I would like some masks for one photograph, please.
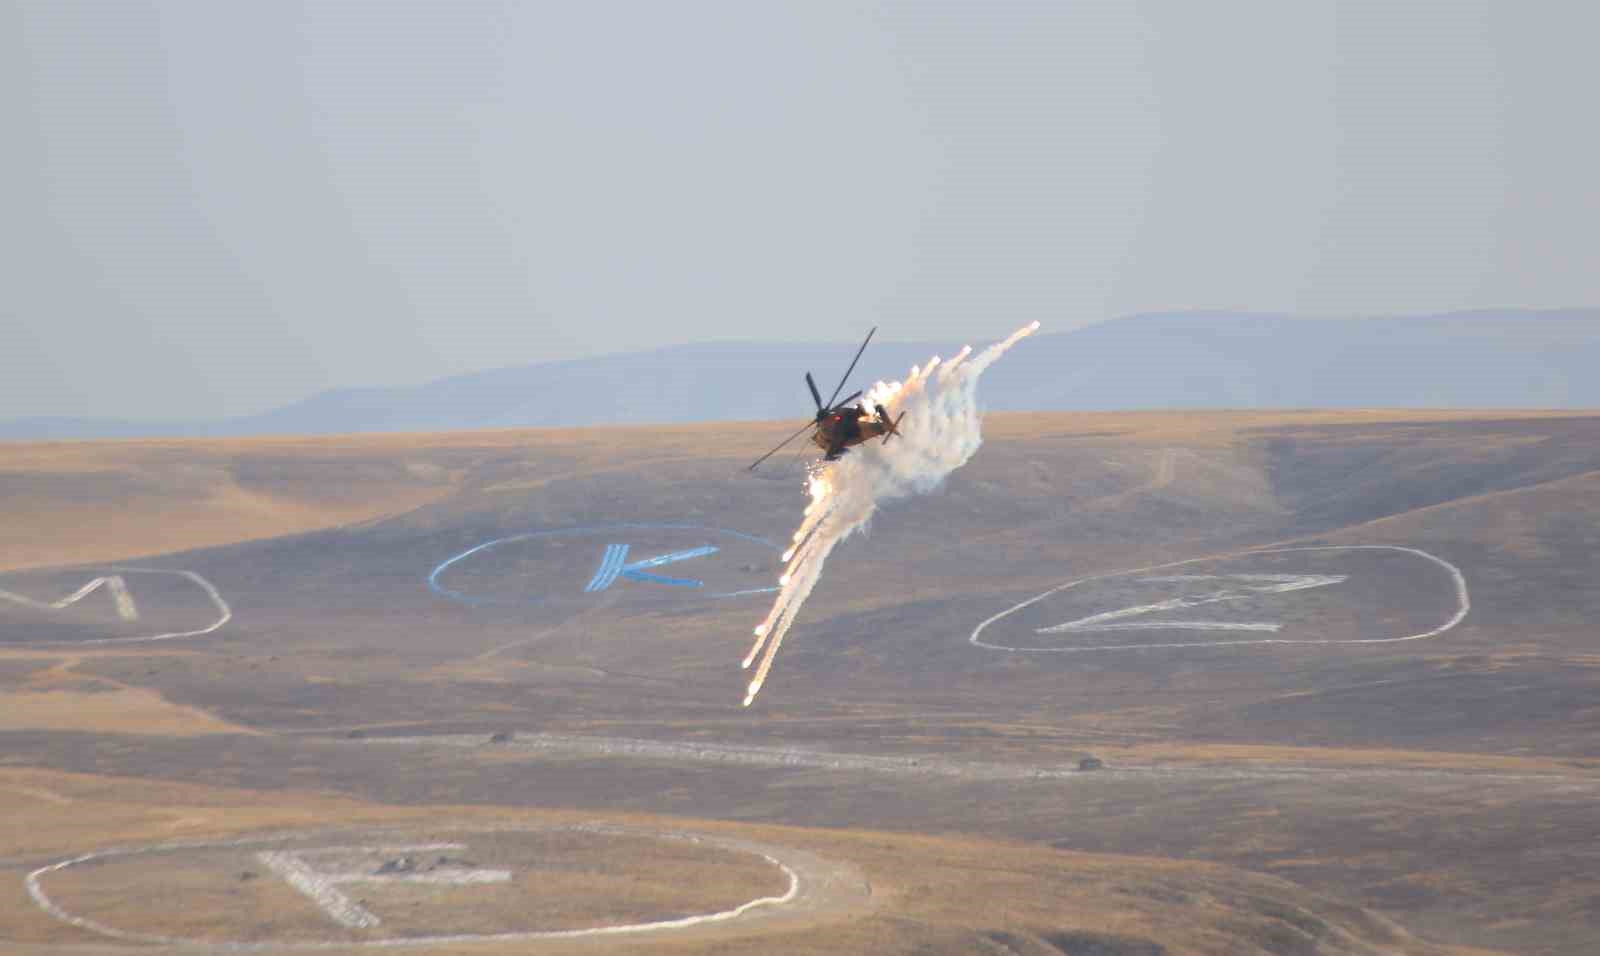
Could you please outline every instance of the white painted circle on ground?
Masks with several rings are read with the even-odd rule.
[[[1439,636],[1460,624],[1472,607],[1466,581],[1458,567],[1422,549],[1388,545],[1354,545],[1261,549],[1223,556],[1190,559],[1071,580],[992,616],[975,627],[968,642],[985,649],[1019,653],[1052,653],[1276,645],[1358,645],[1415,641]],[[1422,591],[1436,594],[1417,603],[1418,581]],[[1398,562],[1411,568],[1387,567]]]
[[[64,646],[145,643],[208,636],[232,620],[232,610],[214,583],[191,570],[108,565],[16,572],[0,580],[0,610],[24,616],[35,633],[0,635],[0,643]],[[38,635],[41,630],[60,631],[64,636],[54,640]]]
[[[388,947],[453,943],[558,940],[640,934],[749,921],[776,910],[805,905],[826,910],[847,867],[799,851],[726,836],[606,825],[499,826],[465,823],[382,829],[368,827],[99,850],[41,867],[27,874],[24,885],[37,906],[60,921],[115,940],[176,946],[213,946],[238,951]],[[483,932],[428,929],[415,909],[419,898],[455,923],[514,913],[519,920],[541,905],[570,922],[573,907],[671,910],[683,895],[706,892],[678,870],[651,873],[651,857],[669,857],[693,852],[708,879],[741,857],[740,871],[767,869],[776,891],[703,912],[555,928],[530,927]],[[111,897],[137,886],[151,887],[150,879],[123,880],[109,870],[119,863],[143,865],[165,859],[155,873],[165,896],[180,892],[185,881],[210,894],[231,919],[249,920],[264,933],[279,932],[283,938],[206,938],[164,934],[107,921],[94,910],[138,905]],[[583,840],[654,844],[622,858],[622,871],[613,860],[584,861]],[[270,902],[228,898],[243,867]],[[627,884],[642,900],[599,900],[586,890]],[[518,839],[544,850],[517,864]],[[523,891],[535,883],[556,888],[545,898]],[[64,886],[77,872],[104,883]],[[305,938],[308,923],[325,930],[319,938]],[[681,861],[656,860],[656,868],[681,866]],[[198,900],[185,900],[191,920]]]

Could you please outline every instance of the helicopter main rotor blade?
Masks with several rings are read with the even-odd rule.
[[[820,394],[811,375],[808,371],[805,375],[806,382],[815,402],[819,412],[823,410],[825,406],[823,406]]]
[[[862,391],[858,390],[829,409],[831,411],[848,405],[862,394]]]
[[[834,400],[842,390],[868,344],[875,333],[877,327],[872,327],[846,371],[834,393],[826,407],[831,408],[835,407]]]
[[[807,422],[804,426],[751,464],[747,470],[754,471],[756,467],[789,444],[808,430],[815,428],[815,422]]]

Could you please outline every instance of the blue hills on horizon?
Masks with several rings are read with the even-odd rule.
[[[1499,310],[1382,318],[1300,318],[1282,315],[1211,312],[1150,313],[1115,319],[1063,333],[1041,332],[1018,346],[984,376],[978,391],[983,408],[996,411],[1320,408],[1600,408],[1600,308],[1553,311]],[[34,418],[0,422],[0,439],[27,440],[380,432],[789,419],[804,421],[813,409],[802,375],[810,370],[824,389],[833,387],[858,343],[716,342],[504,368],[450,377],[415,386],[336,388],[260,414],[212,421],[143,422],[108,419]],[[880,379],[896,379],[934,354],[949,356],[964,342],[873,342],[846,392]]]

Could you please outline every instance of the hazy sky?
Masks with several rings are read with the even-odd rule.
[[[1584,2],[965,2],[432,2],[8,2],[0,11],[0,419],[39,414],[205,418],[258,411],[332,385],[414,383],[456,372],[711,338],[853,339],[875,323],[887,339],[988,339],[1039,318],[1049,332],[1140,310],[1211,308],[1338,314],[1600,305],[1599,4]]]

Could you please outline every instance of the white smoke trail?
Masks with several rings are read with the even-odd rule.
[[[749,706],[765,682],[783,638],[820,577],[824,563],[835,546],[869,521],[879,502],[933,490],[951,471],[968,462],[982,442],[976,398],[977,381],[983,371],[1016,342],[1038,329],[1036,321],[973,357],[968,346],[947,362],[934,356],[925,367],[913,367],[904,382],[878,383],[868,390],[862,403],[869,411],[881,403],[892,420],[905,412],[898,435],[887,442],[871,441],[855,447],[838,461],[818,465],[811,473],[808,490],[811,501],[784,557],[786,568],[779,580],[781,589],[766,619],[755,630],[755,640],[742,666],[747,669],[762,655],[743,704]]]

